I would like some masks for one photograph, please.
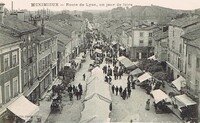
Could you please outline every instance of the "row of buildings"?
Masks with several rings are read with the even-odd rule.
[[[119,50],[125,50],[126,54],[124,54],[133,61],[151,58],[155,59],[161,62],[166,62],[167,65],[166,70],[169,77],[169,83],[178,83],[179,87],[178,86],[178,91],[187,95],[189,98],[197,103],[196,112],[194,116],[200,118],[199,112],[200,108],[198,108],[199,103],[200,81],[200,70],[199,72],[200,64],[200,18],[195,15],[194,16],[190,16],[177,19],[173,19],[168,23],[160,25],[156,24],[156,22],[150,22],[146,21],[140,22],[128,21],[110,20],[104,21],[104,24],[102,24],[100,29],[104,30],[103,32],[112,43],[110,44],[119,44]]]
[[[57,16],[55,20],[48,20],[32,18],[28,22],[24,20],[24,12],[12,12],[8,15],[5,15],[4,7],[5,3],[0,3],[0,82],[0,122],[12,122],[17,119],[15,116],[21,117],[9,108],[8,107],[18,102],[21,96],[25,97],[33,103],[37,103],[38,99],[42,99],[45,92],[51,85],[57,81],[58,77],[58,71],[61,71],[65,64],[78,54],[81,45],[84,37],[81,31],[83,20],[75,18],[75,19],[68,18],[64,20],[60,20]]]
[[[115,21],[106,22],[106,23],[101,25],[103,25],[103,32],[111,42],[112,40],[114,45],[115,44],[117,43],[121,45],[122,46],[118,48],[122,50],[126,49],[126,56],[130,58],[132,61],[136,61],[142,59],[147,58],[153,55],[154,51],[154,46],[152,36],[153,38],[153,32],[157,30],[159,30],[159,28],[152,23],[154,22],[147,22],[143,23],[126,21],[121,22]]]
[[[200,77],[200,73],[199,69],[200,65],[200,18],[196,16],[192,16],[194,17],[186,17],[174,20],[173,20],[167,25],[168,29],[167,31],[159,30],[161,31],[154,32],[155,50],[155,58],[159,61],[165,61],[167,64],[167,72],[169,76],[172,83],[178,83],[179,87],[178,91],[180,91],[185,94],[197,103],[196,111],[195,111],[197,116],[196,117],[200,118],[200,110],[199,106],[200,88]],[[184,79],[179,79],[182,78]]]

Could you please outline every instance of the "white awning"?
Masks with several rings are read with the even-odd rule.
[[[182,95],[175,96],[175,100],[176,99],[182,103],[186,106],[198,104],[186,95],[184,94]]]
[[[155,55],[151,56],[147,59],[156,60],[157,60],[155,57]]]
[[[123,64],[126,68],[131,68],[129,67],[136,68],[136,65],[128,58],[124,56],[121,56],[116,59]]]
[[[182,86],[183,88],[186,84],[186,80],[181,76],[179,77],[173,81],[172,82],[172,83],[177,89],[178,90],[180,91]]]
[[[97,48],[94,52],[101,54],[102,52],[102,50],[98,49]]]
[[[97,96],[93,96],[91,99],[84,102],[84,109],[81,113],[81,118],[79,122],[80,123],[94,123],[107,122],[105,123],[110,122],[110,120],[109,116],[110,112],[109,107],[110,103],[108,103],[102,100]]]
[[[67,66],[71,67],[71,63],[67,63],[63,66]]]
[[[162,91],[163,90],[158,89],[156,90],[151,91],[152,96],[153,95],[155,102],[156,103],[161,102],[159,101],[165,100],[165,101],[169,100],[169,96]]]
[[[7,107],[8,109],[9,110],[16,115],[27,122],[35,113],[39,111],[39,107],[34,104],[27,99],[22,95],[21,97],[20,97],[10,105]]]
[[[126,49],[122,46],[120,46],[121,51],[122,50],[124,50]]]
[[[139,82],[142,82],[148,79],[152,78],[152,76],[147,72],[144,73],[144,74],[138,77]]]
[[[129,74],[134,75],[135,75],[143,73],[144,72],[140,69],[138,68],[134,70]]]
[[[112,41],[111,43],[112,45],[116,45],[118,43],[116,41]]]

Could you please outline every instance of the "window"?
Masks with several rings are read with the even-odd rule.
[[[17,53],[16,51],[12,53],[12,65],[13,67],[17,65],[18,64]]]
[[[33,77],[35,78],[37,73],[36,72],[36,64],[34,62],[33,67]]]
[[[27,60],[27,57],[26,48],[24,48],[23,51],[23,60],[26,64]]]
[[[32,78],[32,74],[34,74],[32,72],[32,68],[30,66],[29,71],[29,82]]]
[[[36,56],[36,48],[34,43],[32,46],[32,50],[33,56]]]
[[[10,66],[9,54],[5,55],[4,56],[4,71],[8,70]]]
[[[181,61],[179,57],[178,60],[178,68],[181,69]]]
[[[200,66],[200,58],[197,57],[196,62],[196,68],[198,68],[199,70]]]
[[[168,62],[170,62],[170,54],[168,54]]]
[[[49,63],[48,58],[48,56],[46,56],[45,59],[45,68],[48,68]]]
[[[25,69],[24,74],[24,87],[27,83],[27,73]]]
[[[152,40],[149,40],[149,46],[152,46]]]
[[[13,95],[16,96],[18,95],[18,77],[14,77],[16,78],[13,78]]]
[[[179,53],[182,53],[182,45],[180,43],[179,48]]]
[[[10,91],[11,91],[10,88],[10,81],[9,81],[5,83],[4,86],[5,97],[5,101],[8,102],[10,99],[11,94]]]
[[[191,54],[188,54],[188,65],[191,66]]]
[[[175,43],[173,39],[172,44],[172,49],[175,49]]]
[[[139,40],[139,46],[143,46],[144,41],[143,40]]]
[[[142,32],[140,32],[140,37],[143,37],[144,33]]]
[[[29,43],[31,40],[31,35],[29,33],[28,38]]]
[[[150,31],[149,36],[150,37],[152,37],[152,33]]]
[[[29,59],[32,55],[31,50],[31,46],[28,46],[28,57]]]

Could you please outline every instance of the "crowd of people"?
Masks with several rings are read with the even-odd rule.
[[[131,95],[132,89],[135,89],[135,81],[131,80],[131,77],[129,77],[133,75],[129,75],[127,79],[127,86],[124,88],[121,87],[123,86],[119,86],[119,87],[114,85],[114,83],[111,88],[113,94],[120,95],[121,96],[123,100],[128,99]]]
[[[70,101],[74,100],[73,99],[73,95],[74,96],[78,99],[76,100],[80,100],[81,98],[82,93],[83,95],[83,89],[81,84],[79,82],[78,86],[73,85],[72,87],[71,83],[68,88],[68,90]]]

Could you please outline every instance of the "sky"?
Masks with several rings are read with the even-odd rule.
[[[107,10],[121,6],[122,7],[130,7],[136,5],[146,6],[151,5],[156,5],[160,6],[174,9],[191,10],[195,9],[200,8],[200,0],[97,0],[99,1],[95,0],[0,0],[0,3],[5,3],[5,7],[10,10],[11,10],[11,1],[13,1],[13,6],[14,10],[26,9],[29,10],[48,9],[46,8],[53,10],[78,10]],[[40,3],[48,3],[48,6],[45,6]],[[40,4],[35,4],[35,3],[39,3]]]

